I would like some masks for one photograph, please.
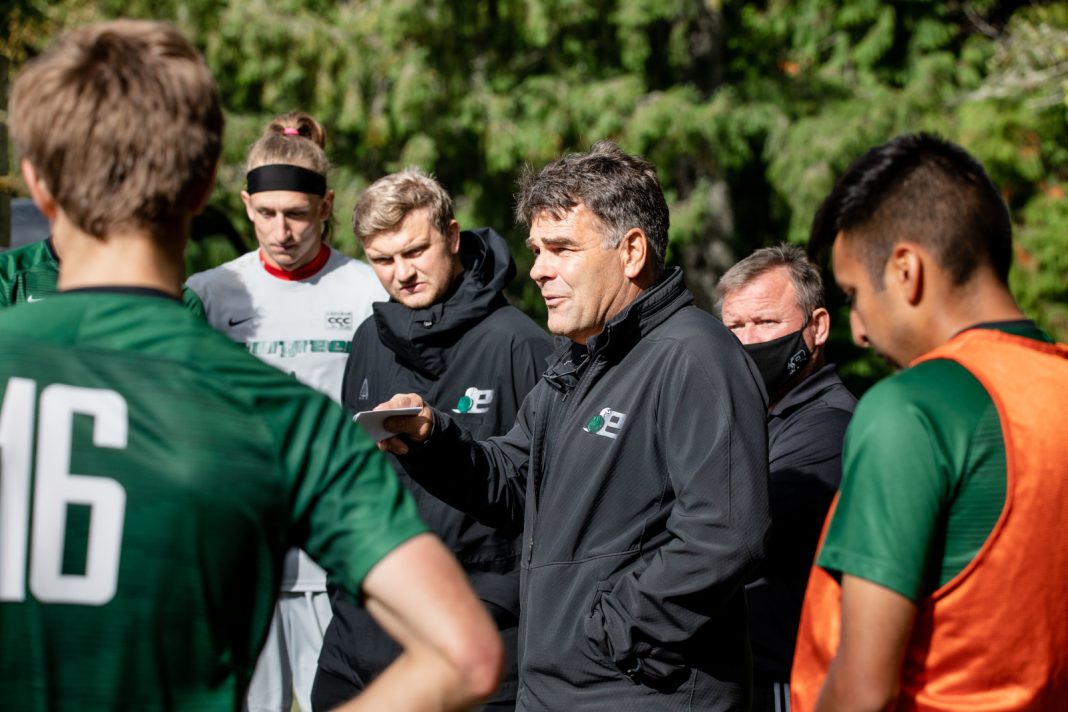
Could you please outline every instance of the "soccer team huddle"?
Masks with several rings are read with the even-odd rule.
[[[515,202],[547,314],[547,332],[506,300],[516,268],[506,240],[492,228],[461,229],[447,189],[414,166],[377,179],[357,199],[351,225],[367,263],[331,247],[333,203],[324,127],[300,110],[275,117],[248,151],[243,201],[258,249],[186,279],[183,256],[192,221],[212,194],[224,123],[217,87],[201,56],[170,24],[119,19],[69,31],[17,75],[8,117],[26,188],[51,227],[50,238],[0,255],[0,698],[6,710],[440,710],[607,711],[1068,710],[1068,450],[1061,405],[1068,394],[1068,351],[1022,314],[1007,285],[1013,250],[1009,210],[980,163],[959,146],[926,133],[902,135],[865,152],[842,174],[814,217],[808,248],[779,244],[748,255],[718,279],[718,317],[698,308],[679,268],[666,263],[670,211],[653,164],[606,140],[523,173]],[[821,275],[826,264],[849,300],[851,333],[898,369],[856,401],[824,354],[832,327]]]

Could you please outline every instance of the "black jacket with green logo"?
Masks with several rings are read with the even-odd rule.
[[[633,302],[584,347],[568,343],[522,406],[515,426],[506,435],[479,442],[452,413],[436,410],[432,436],[400,461],[428,490],[487,523],[507,529],[523,524],[518,710],[747,710],[751,675],[743,584],[762,553],[769,521],[765,403],[758,375],[736,339],[717,319],[695,307],[677,269]]]
[[[342,386],[342,402],[351,413],[371,409],[398,393],[418,393],[431,405],[446,410],[476,436],[484,438],[505,432],[514,423],[520,404],[544,371],[553,346],[550,336],[505,300],[503,289],[517,273],[504,239],[489,227],[461,232],[461,259],[465,271],[444,300],[425,309],[412,310],[394,301],[374,303],[374,315],[356,330]],[[506,531],[488,527],[430,495],[396,466],[400,478],[412,493],[421,516],[460,561],[479,596],[490,604],[500,624],[514,623],[518,612],[519,525]],[[325,637],[320,667],[362,688],[400,652],[363,609],[334,596],[335,617]],[[513,688],[500,691],[504,698],[515,695],[513,670]]]

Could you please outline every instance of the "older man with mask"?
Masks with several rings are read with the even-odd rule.
[[[422,406],[421,413],[385,421],[399,435],[381,442],[425,488],[493,527],[523,527],[518,710],[748,710],[751,674],[743,585],[762,553],[768,523],[765,409],[758,378],[740,345],[716,319],[696,308],[678,269],[664,269],[669,212],[653,166],[606,141],[587,153],[567,155],[523,179],[516,213],[530,228],[528,244],[536,256],[531,274],[546,301],[549,330],[563,338],[550,368],[522,405],[515,425],[506,435],[476,442],[449,413],[433,409],[412,393],[395,397],[384,406]]]
[[[798,246],[784,245],[759,249],[726,272],[717,285],[724,324],[738,337],[762,374],[768,392],[769,488],[772,516],[772,531],[767,550],[767,558],[746,591],[750,609],[750,631],[754,660],[754,711],[789,711],[789,676],[805,587],[814,556],[821,526],[840,479],[842,441],[856,401],[839,378],[833,364],[825,364],[824,351],[830,325],[820,273]]]

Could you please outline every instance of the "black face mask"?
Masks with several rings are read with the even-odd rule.
[[[812,355],[803,339],[803,329],[797,331],[767,342],[744,345],[744,348],[754,362],[764,381],[769,397],[774,397],[805,365]]]

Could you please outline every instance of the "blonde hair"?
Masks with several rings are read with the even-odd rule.
[[[409,167],[379,179],[364,192],[354,208],[352,224],[354,234],[362,242],[377,234],[395,229],[412,210],[428,208],[431,223],[447,238],[450,224],[454,217],[452,199],[442,185],[425,171],[416,167]]]
[[[329,170],[329,163],[325,153],[326,133],[322,126],[310,115],[301,111],[292,111],[272,119],[266,127],[258,140],[250,146],[246,160],[246,172],[265,165],[276,164],[296,165],[326,176]],[[286,133],[287,129],[296,134],[292,135]]]
[[[291,111],[273,118],[265,128],[259,139],[249,147],[246,159],[246,173],[262,166],[279,164],[294,165],[313,171],[326,178],[330,167],[325,151],[326,133],[322,125],[305,111]],[[333,233],[333,219],[326,219],[323,228],[322,239],[327,242]]]
[[[10,118],[11,134],[19,154],[32,164],[65,215],[82,231],[99,239],[114,230],[143,229],[159,239],[165,228],[196,208],[212,176],[221,148],[223,117],[215,83],[203,59],[177,29],[167,23],[127,20],[94,23],[64,34],[46,53],[27,64],[12,86]]]

